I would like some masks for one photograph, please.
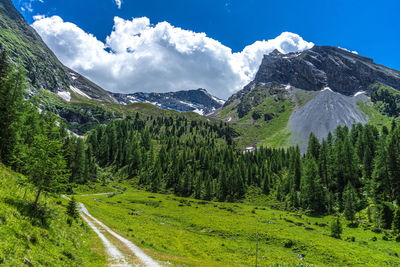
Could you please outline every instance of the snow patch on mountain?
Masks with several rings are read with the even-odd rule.
[[[77,88],[73,86],[70,86],[70,90],[77,94],[78,94],[89,99],[93,99],[90,97],[86,94]]]
[[[354,97],[360,96],[358,95],[366,94],[366,92],[364,91],[360,91],[356,93],[355,92]]]
[[[63,99],[68,102],[71,100],[71,96],[70,92],[66,91],[59,91],[61,92],[57,92],[57,95],[61,97]]]

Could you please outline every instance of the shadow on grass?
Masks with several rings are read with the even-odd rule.
[[[54,215],[54,211],[46,206],[39,205],[35,208],[32,202],[27,200],[22,199],[18,199],[7,197],[3,199],[5,203],[16,208],[20,213],[23,216],[29,217],[31,221],[32,225],[48,229],[51,220]]]

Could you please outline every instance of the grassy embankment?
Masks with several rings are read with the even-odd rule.
[[[106,266],[106,261],[103,248],[101,242],[90,228],[80,220],[73,222],[71,226],[67,223],[67,216],[65,213],[66,201],[56,197],[50,196],[41,196],[40,205],[37,212],[32,211],[32,204],[35,192],[29,188],[18,184],[18,181],[23,180],[23,176],[11,171],[0,164],[0,265],[5,266],[20,266],[32,264],[31,266]]]

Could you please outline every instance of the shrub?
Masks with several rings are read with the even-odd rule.
[[[289,239],[290,240],[286,240],[284,243],[284,247],[287,248],[291,248],[294,244],[294,242],[293,241]]]
[[[356,240],[354,236],[349,236],[351,237],[347,237],[346,240],[347,241],[351,242],[355,242],[355,240]]]

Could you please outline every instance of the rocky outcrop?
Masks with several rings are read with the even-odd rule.
[[[182,112],[193,111],[202,115],[208,114],[221,107],[224,103],[224,101],[215,97],[210,94],[204,89],[199,89],[193,90],[182,91],[163,93],[143,93],[141,92],[129,94],[111,93],[114,98],[118,100],[119,103],[123,104],[127,104],[135,102],[143,102],[150,103],[160,108],[174,110]]]
[[[264,82],[274,82],[282,84],[289,84],[292,86],[306,90],[318,91],[325,87],[331,88],[334,92],[338,92],[345,95],[353,95],[359,91],[366,91],[370,85],[377,82],[392,87],[396,89],[400,89],[400,72],[374,63],[372,59],[358,55],[340,48],[327,46],[314,46],[313,48],[297,53],[282,54],[276,50],[264,57],[254,80],[255,83]]]

